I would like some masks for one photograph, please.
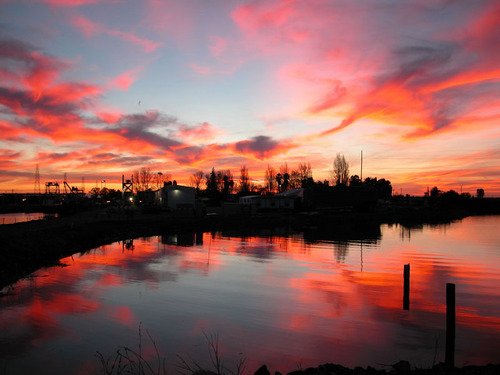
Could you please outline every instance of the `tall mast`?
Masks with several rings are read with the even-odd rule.
[[[361,150],[361,168],[360,177],[362,183],[363,180],[363,150]]]

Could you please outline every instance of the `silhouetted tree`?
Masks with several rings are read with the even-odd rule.
[[[437,200],[437,207],[446,209],[458,206],[461,198],[460,194],[453,190],[448,191],[440,194]]]
[[[299,171],[295,170],[292,170],[290,174],[289,184],[289,188],[292,189],[300,188],[302,185],[302,177]]]
[[[283,176],[282,191],[284,191],[288,190],[289,186],[290,176],[288,173],[284,173]]]
[[[103,201],[105,202],[120,201],[122,198],[122,194],[120,190],[112,189],[111,189],[104,187],[105,188],[100,189],[99,194]]]
[[[276,176],[276,178],[277,188],[280,193],[282,190],[282,185],[283,177],[281,173],[279,173]]]
[[[333,165],[333,169],[331,173],[332,175],[332,179],[335,181],[336,185],[347,185],[349,181],[349,165],[346,160],[344,156],[338,153],[334,161]]]
[[[430,197],[433,198],[437,198],[441,193],[441,192],[437,187],[433,187],[430,191]]]
[[[304,188],[308,186],[313,186],[315,183],[313,178],[312,177],[308,177],[310,178],[304,179],[302,180],[301,187]],[[318,181],[317,184],[322,185],[324,184],[320,181]]]
[[[228,169],[226,170],[220,170],[216,171],[218,190],[225,196],[227,196],[232,193],[233,187],[234,185],[232,172]]]
[[[383,178],[379,180],[375,177],[376,178],[366,177],[363,184],[366,186],[375,188],[377,191],[378,197],[381,199],[390,199],[392,195],[392,185],[390,181],[388,180],[383,179]]]
[[[484,189],[480,188],[476,190],[476,197],[479,198],[483,198],[485,194],[485,193]]]
[[[144,191],[149,189],[152,187],[154,180],[154,175],[150,168],[148,167],[143,167],[139,170],[137,170],[133,172],[133,184],[135,191]]]
[[[278,182],[279,191],[282,192],[288,190],[290,177],[288,166],[286,162],[280,166],[280,172],[277,176],[277,180],[279,175],[280,177],[280,182]]]
[[[203,180],[204,174],[202,171],[197,171],[190,176],[190,185],[196,189],[198,191]]]
[[[249,192],[250,190],[250,180],[248,170],[245,165],[243,165],[240,170],[240,193],[244,194]]]
[[[361,186],[362,184],[362,182],[359,176],[357,175],[352,175],[349,180],[349,186]]]
[[[286,173],[289,173],[287,162],[286,162],[280,166],[280,172],[282,176]]]
[[[298,167],[298,171],[301,181],[306,180],[313,177],[312,173],[312,169],[310,164],[309,162],[307,163],[299,163]]]
[[[277,177],[274,168],[273,169],[269,164],[265,172],[266,187],[268,192],[271,193],[275,191],[275,186],[277,181]]]
[[[155,175],[156,183],[156,189],[161,189],[159,188],[163,187],[164,183],[170,180],[171,180],[172,177],[170,173],[166,172],[157,172],[156,177]]]
[[[206,175],[206,180],[207,192],[210,193],[214,193],[218,192],[217,179],[216,174],[214,169],[213,167],[211,173]]]
[[[223,188],[222,192],[224,196],[225,197],[229,196],[232,192],[233,186],[234,188],[234,183],[233,179],[232,174],[229,169],[224,173],[223,178]]]

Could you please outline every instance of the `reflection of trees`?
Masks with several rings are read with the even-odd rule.
[[[364,241],[366,243],[379,243],[381,236],[380,224],[376,223],[365,223],[361,225],[345,225],[324,223],[326,224],[304,231],[304,240],[311,242],[324,241],[326,240],[336,242]]]
[[[400,236],[401,240],[405,240],[406,239],[410,240],[413,232],[417,233],[423,231],[423,225],[418,225],[409,226],[401,225],[400,228]]]
[[[348,253],[349,247],[349,242],[347,241],[340,241],[334,243],[334,254],[337,261],[343,263]]]

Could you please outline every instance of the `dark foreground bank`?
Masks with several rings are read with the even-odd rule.
[[[483,366],[466,366],[459,368],[447,368],[442,362],[430,369],[412,369],[408,361],[401,361],[385,369],[380,370],[370,367],[365,368],[357,367],[353,369],[336,364],[329,363],[313,368],[302,370],[292,371],[286,375],[381,375],[385,374],[404,375],[492,375],[496,375],[500,374],[500,364],[490,364]],[[253,375],[271,375],[271,371],[264,365],[256,371]],[[215,373],[205,372],[205,374],[198,375],[212,375]],[[278,372],[275,372],[275,375],[282,375]]]

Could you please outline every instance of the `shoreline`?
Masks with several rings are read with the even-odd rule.
[[[403,211],[364,213],[345,212],[341,213],[288,213],[230,216],[203,216],[183,215],[165,212],[128,214],[101,209],[96,209],[47,219],[0,226],[0,241],[2,248],[0,255],[0,290],[27,276],[39,268],[56,265],[62,258],[87,251],[113,242],[168,233],[205,232],[217,231],[248,236],[262,234],[272,236],[281,234],[275,232],[282,227],[291,232],[304,232],[313,240],[319,236],[343,239],[377,239],[381,224],[399,224],[407,226],[420,226],[424,224],[446,224],[472,215],[462,210],[414,212]]]

